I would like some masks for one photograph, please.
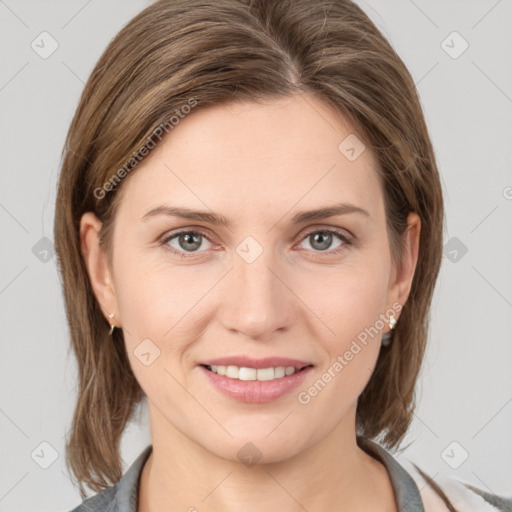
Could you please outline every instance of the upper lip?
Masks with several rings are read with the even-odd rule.
[[[295,359],[279,357],[268,357],[259,359],[255,359],[247,356],[230,356],[219,358],[206,360],[201,362],[200,365],[213,366],[227,366],[231,365],[239,367],[246,367],[258,369],[261,369],[273,367],[293,367],[297,369],[301,369],[307,366],[312,366],[312,364],[305,361]]]

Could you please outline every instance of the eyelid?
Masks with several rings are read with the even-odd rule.
[[[311,251],[319,255],[326,254],[336,254],[345,249],[347,245],[353,245],[355,240],[355,236],[345,229],[340,227],[324,225],[306,227],[297,237],[297,241],[294,246],[300,243],[313,233],[324,232],[334,234],[340,238],[343,242],[338,248],[324,251]],[[181,255],[183,257],[192,257],[207,251],[199,251],[193,252],[179,251],[169,246],[168,242],[183,233],[197,233],[207,239],[210,243],[214,244],[208,231],[198,226],[189,226],[191,227],[179,228],[170,232],[166,232],[163,236],[159,238],[159,243],[172,253]]]
[[[160,244],[168,247],[170,251],[176,253],[177,251],[173,248],[167,246],[168,242],[181,234],[188,233],[196,233],[207,239],[210,243],[215,244],[211,239],[212,238],[208,231],[203,228],[196,226],[191,226],[184,228],[178,228],[175,230],[167,232],[158,239]],[[187,253],[184,251],[179,251],[180,254],[191,255],[198,254],[206,251],[202,251]]]
[[[311,257],[316,258],[322,258],[337,257],[355,245],[356,241],[355,236],[345,229],[333,226],[314,226],[306,228],[306,232],[302,232],[296,244],[297,245],[308,239],[308,237],[316,233],[326,233],[333,234],[341,240],[341,244],[333,249],[329,249],[322,251],[311,249],[300,249]]]
[[[335,234],[339,236],[348,242],[354,242],[355,236],[347,230],[343,228],[337,226],[323,225],[317,226],[311,226],[305,229],[299,236],[299,240],[302,240],[306,237],[314,233],[319,232],[326,232]]]

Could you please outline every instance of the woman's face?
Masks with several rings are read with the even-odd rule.
[[[393,267],[387,235],[383,196],[374,155],[362,146],[347,123],[324,104],[306,95],[260,104],[242,103],[199,110],[185,117],[123,184],[123,195],[115,222],[110,280],[100,271],[92,277],[94,289],[106,315],[115,311],[115,323],[122,326],[130,364],[149,401],[152,432],[164,436],[182,435],[217,456],[235,460],[253,449],[265,462],[284,460],[316,444],[335,430],[354,435],[356,401],[370,378],[380,350],[382,332],[387,332],[390,312],[398,318],[399,305],[406,301],[416,261],[418,219],[411,214],[410,249],[400,273]],[[82,235],[93,239],[99,226],[87,213],[82,222]],[[93,248],[88,257],[96,260],[100,268],[105,259]],[[338,213],[312,215],[308,212],[339,207]],[[217,375],[205,366],[220,365]]]

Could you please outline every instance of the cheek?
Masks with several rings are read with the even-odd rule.
[[[346,265],[341,265],[324,273],[316,273],[313,279],[303,279],[299,294],[321,320],[315,323],[320,326],[316,328],[318,342],[325,355],[319,389],[325,384],[330,390],[324,396],[326,401],[331,394],[341,394],[348,403],[356,399],[365,387],[375,366],[380,350],[382,330],[386,327],[382,318],[388,309],[387,296],[389,282],[390,260],[383,256],[379,256],[377,251],[373,254],[369,252],[359,255]]]
[[[177,265],[166,260],[164,255],[154,253],[150,255],[141,251],[125,251],[126,256],[118,259],[115,266],[116,294],[125,334],[126,347],[132,355],[143,340],[151,340],[160,351],[160,357],[154,361],[155,366],[168,366],[181,358],[190,341],[196,339],[200,325],[196,320],[199,314],[204,320],[207,316],[202,298],[219,278],[211,275],[211,271],[191,271],[191,267]]]
[[[354,268],[337,274],[336,278],[326,280],[325,293],[309,297],[310,303],[315,304],[314,310],[322,312],[322,320],[330,329],[323,328],[316,338],[324,354],[322,365],[312,380],[299,390],[297,397],[299,403],[304,405],[311,416],[325,417],[328,413],[330,420],[325,424],[339,421],[349,408],[354,405],[370,379],[376,364],[380,351],[380,335],[384,324],[380,317],[386,310],[386,276],[377,268],[370,272],[367,267],[364,273]]]
[[[325,328],[325,333],[324,339],[331,339],[333,348],[355,338],[366,329],[376,326],[379,332],[383,327],[380,315],[386,313],[389,272],[381,265],[373,265],[367,264],[362,265],[342,267],[332,270],[324,275],[317,273],[312,280],[306,279],[303,283],[301,295],[304,300],[318,316]]]
[[[161,396],[163,387],[170,387],[179,395],[179,387],[174,388],[173,375],[182,382],[181,364],[190,336],[191,327],[188,320],[187,311],[198,299],[192,300],[189,296],[194,294],[180,276],[162,268],[143,257],[135,254],[130,257],[120,258],[115,269],[116,281],[116,295],[122,320],[125,344],[131,367],[137,380],[147,396],[152,399]]]
[[[160,339],[186,312],[186,306],[195,294],[191,288],[190,273],[186,274],[178,268],[171,269],[172,264],[167,262],[159,253],[159,249],[154,249],[150,252],[126,244],[126,249],[118,252],[124,255],[115,259],[116,294],[120,311],[124,322],[129,330],[139,336],[153,336]]]

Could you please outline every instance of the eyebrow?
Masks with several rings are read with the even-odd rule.
[[[212,213],[201,211],[197,211],[184,207],[174,207],[162,205],[152,209],[142,216],[142,220],[145,221],[152,217],[159,215],[163,215],[205,222],[230,228],[230,223],[224,216]],[[370,215],[368,211],[358,206],[346,203],[341,203],[332,206],[299,212],[292,217],[292,224],[298,224],[312,220],[316,220],[353,213],[358,213],[369,217]]]

